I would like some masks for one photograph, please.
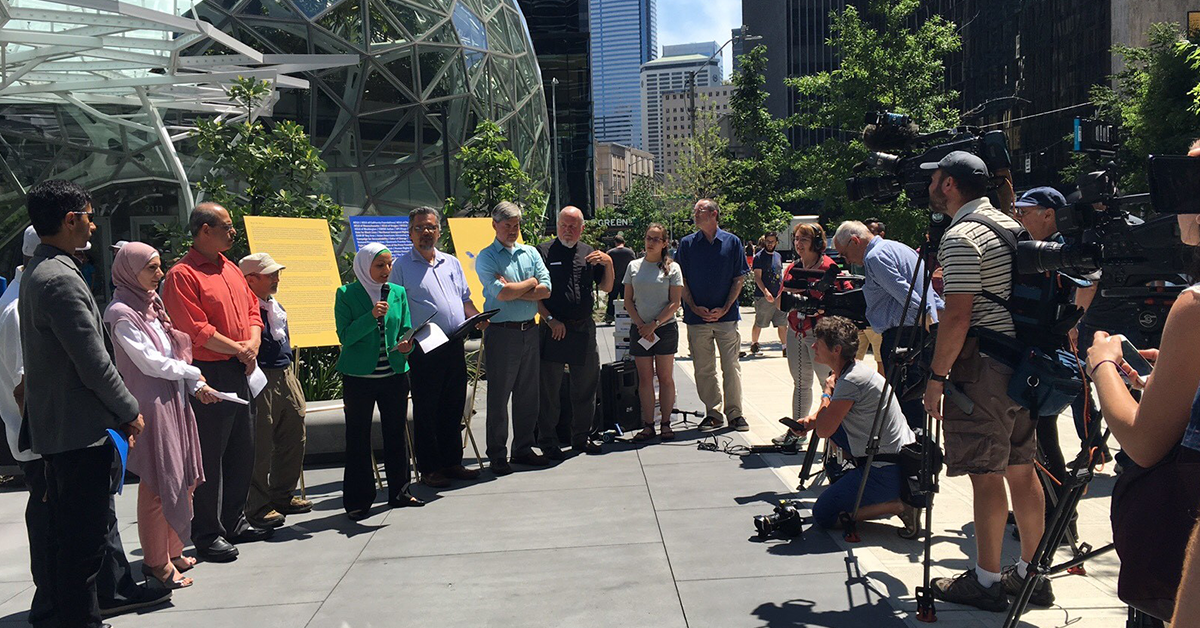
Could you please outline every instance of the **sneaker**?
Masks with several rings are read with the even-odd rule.
[[[707,416],[699,425],[699,429],[702,431],[713,431],[721,429],[725,423],[724,419],[714,416]]]
[[[995,612],[1001,612],[1007,610],[1008,602],[1005,593],[1005,588],[1002,582],[998,582],[989,587],[984,587],[978,580],[977,575],[974,569],[970,569],[952,578],[937,578],[932,580],[930,584],[934,598],[948,602],[972,606],[985,610]]]
[[[903,528],[896,531],[900,538],[910,540],[918,538],[921,532],[920,527],[920,511],[904,502],[902,512],[900,516]]]
[[[789,429],[779,436],[772,439],[772,443],[779,446],[794,446],[798,447],[806,443],[808,439],[808,434],[796,435]]]
[[[760,351],[760,347],[759,343],[756,343],[756,342],[751,344],[750,349],[750,354],[758,354]]]
[[[738,417],[730,419],[729,423],[732,428],[739,432],[746,432],[750,430],[748,423],[744,417]]]
[[[1028,602],[1034,606],[1045,607],[1051,607],[1055,599],[1049,579],[1039,574]],[[1025,579],[1017,573],[1017,567],[1014,563],[1002,570],[1001,582],[1007,595],[1015,597],[1019,595],[1025,583]]]

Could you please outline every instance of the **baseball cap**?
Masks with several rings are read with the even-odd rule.
[[[1060,209],[1066,206],[1067,202],[1065,198],[1062,194],[1052,187],[1046,186],[1028,190],[1015,201],[1015,207],[1031,207],[1038,206],[1053,209]]]
[[[239,263],[239,268],[244,275],[254,273],[268,275],[276,272],[285,268],[285,267],[274,260],[269,253],[263,252],[248,255],[242,258]]]
[[[977,156],[964,151],[952,151],[937,162],[925,162],[919,167],[923,170],[935,170],[940,169],[956,179],[969,179],[974,178],[985,179],[990,176],[986,164]]]
[[[23,235],[22,250],[23,257],[33,257],[37,246],[42,243],[35,229],[32,225],[27,227]]]

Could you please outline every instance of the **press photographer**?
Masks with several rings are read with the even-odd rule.
[[[811,347],[816,362],[830,368],[831,374],[826,381],[820,405],[815,413],[797,421],[805,430],[814,429],[819,437],[832,439],[841,448],[855,458],[856,466],[827,488],[818,498],[812,510],[815,522],[825,528],[836,527],[842,514],[854,511],[855,501],[862,477],[878,404],[885,386],[885,378],[875,369],[855,359],[858,348],[859,329],[852,321],[838,316],[825,316],[815,325]],[[879,450],[869,474],[856,521],[900,517],[903,527],[898,533],[902,538],[911,539],[919,535],[917,511],[900,500],[903,478],[898,459],[901,449],[917,439],[896,404],[887,404],[880,433]]]
[[[923,283],[923,267],[916,252],[905,244],[873,234],[863,222],[846,221],[839,226],[833,238],[834,247],[849,262],[864,267],[865,280],[862,288],[866,308],[865,315],[871,326],[883,338],[880,358],[884,368],[890,370],[895,359],[898,340],[903,336],[910,347],[916,347],[924,340],[925,329],[912,329],[917,324],[921,306],[924,301],[930,326],[938,322],[938,311],[944,306],[942,299],[929,287],[925,299],[921,298],[922,286],[913,287],[915,277],[918,284]],[[921,398],[901,402],[900,407],[910,427],[916,429],[924,426],[925,416]],[[900,396],[923,383],[923,370],[918,363],[907,369],[900,392]]]

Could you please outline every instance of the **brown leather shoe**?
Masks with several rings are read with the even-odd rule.
[[[287,504],[278,504],[274,506],[274,510],[283,515],[300,514],[310,512],[313,508],[313,501],[294,496]]]
[[[480,471],[473,469],[469,469],[460,464],[455,466],[449,467],[443,470],[442,473],[447,478],[458,480],[476,480],[480,475]]]
[[[246,518],[249,523],[256,528],[265,529],[273,529],[284,525],[285,521],[285,516],[275,510],[271,510],[260,517],[247,516]]]
[[[421,475],[421,483],[433,488],[447,488],[451,486],[451,482],[449,480],[443,473],[435,471]]]

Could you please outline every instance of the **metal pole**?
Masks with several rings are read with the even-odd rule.
[[[558,179],[559,173],[558,146],[559,141],[557,125],[557,108],[556,89],[559,82],[558,78],[552,78],[551,82],[552,88],[552,158],[553,164],[552,179],[554,206],[556,211],[560,208],[559,185]]]
[[[445,101],[441,105],[442,134],[443,148],[444,184],[444,198],[443,203],[449,202],[452,195],[450,156],[450,145],[448,131],[448,107]]]

